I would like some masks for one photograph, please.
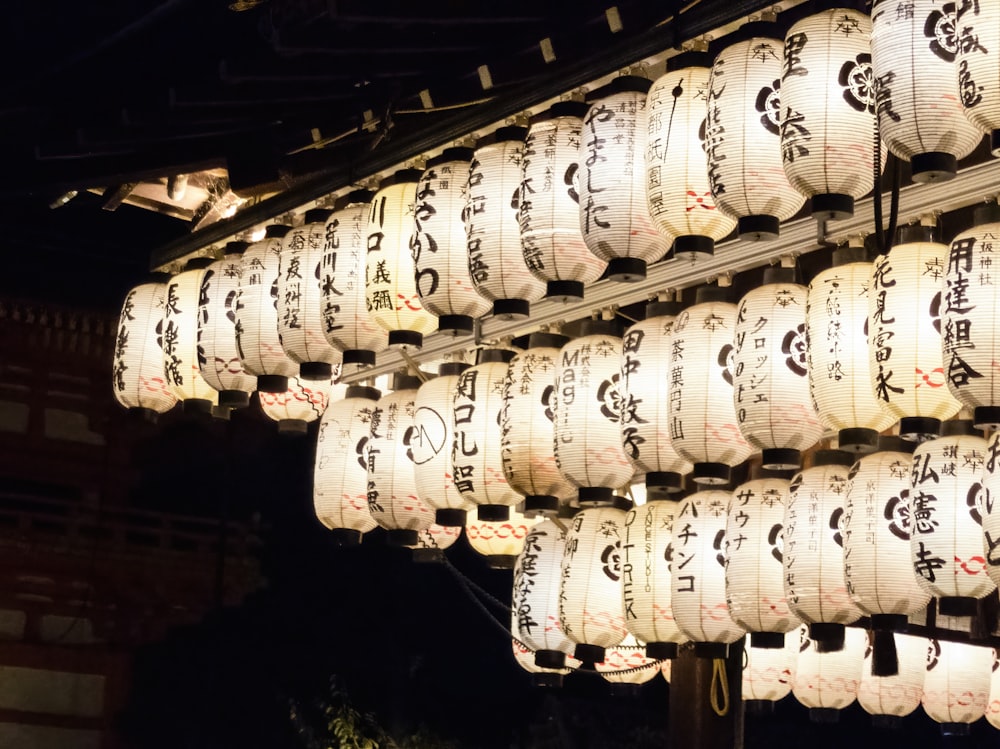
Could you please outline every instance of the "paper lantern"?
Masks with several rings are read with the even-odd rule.
[[[752,449],[741,435],[733,402],[733,379],[728,359],[732,352],[736,319],[736,305],[726,301],[726,290],[704,287],[698,290],[697,303],[679,314],[674,323],[671,340],[671,355],[669,415],[669,433],[672,445],[681,457],[693,463],[692,477],[696,483],[720,485],[729,481],[731,467],[739,464],[750,456]]]
[[[997,653],[995,649],[992,670],[990,691],[987,708],[985,712],[985,716],[989,724],[1000,731],[1000,662],[997,658]]]
[[[810,720],[823,723],[836,722],[839,717],[839,711],[849,706],[856,700],[860,682],[867,637],[863,629],[850,627],[846,629],[843,649],[836,651],[826,651],[819,648],[803,631],[792,690],[796,700],[809,709]]]
[[[876,258],[872,270],[869,298],[869,370],[873,392],[880,405],[900,421],[900,436],[911,439],[924,439],[938,435],[941,421],[956,414],[960,405],[948,391],[942,356],[939,315],[942,283],[949,247],[932,240],[935,232],[929,227],[902,227],[897,243],[887,253]]]
[[[440,561],[444,558],[442,552],[455,544],[461,535],[462,529],[458,527],[443,526],[433,523],[427,528],[417,531],[416,539],[413,543],[401,544],[414,552],[413,561]]]
[[[637,473],[644,473],[646,490],[650,496],[665,496],[683,489],[685,475],[691,472],[692,465],[678,455],[671,442],[669,420],[671,356],[671,333],[674,320],[680,309],[680,304],[668,302],[652,302],[646,306],[646,319],[629,327],[623,336],[620,389],[622,405],[620,409],[622,443],[627,456]]]
[[[212,262],[207,258],[197,258],[188,262],[184,270],[171,278],[167,285],[164,303],[164,314],[162,326],[162,342],[164,377],[167,386],[182,403],[184,407],[207,412],[218,403],[218,392],[211,387],[201,375],[199,367],[198,329],[200,293],[207,266]]]
[[[686,52],[667,59],[667,72],[654,82],[647,96],[648,122],[645,161],[648,206],[655,226],[665,235],[673,238],[673,255],[713,254],[715,243],[733,231],[736,221],[718,210],[712,194],[706,155],[714,147],[705,127],[711,59],[706,53]]]
[[[771,267],[765,271],[762,285],[746,293],[739,303],[735,327],[733,359],[733,397],[739,428],[747,442],[762,450],[763,468],[786,470],[798,468],[801,462],[801,451],[813,446],[822,436],[823,429],[812,402],[807,375],[805,325],[806,288],[794,282],[794,269]]]
[[[914,450],[909,495],[911,522],[911,561],[919,583],[932,595],[938,598],[938,613],[950,616],[969,616],[975,613],[975,600],[990,594],[997,586],[989,577],[983,546],[982,518],[984,513],[982,479],[987,450],[986,440],[976,435],[971,421],[958,420],[945,423],[944,436],[922,443]]]
[[[746,23],[739,31],[742,40],[726,47],[715,57],[709,81],[705,136],[709,183],[719,211],[737,220],[737,229],[741,238],[755,240],[777,238],[780,222],[793,217],[804,204],[804,197],[790,185],[783,167],[780,143],[780,78],[782,72],[783,40],[777,24],[764,22]]]
[[[776,478],[759,478],[742,484],[733,490],[728,505],[726,525],[726,546],[725,589],[729,613],[733,620],[750,633],[750,641],[754,648],[781,648],[785,640],[784,634],[797,628],[801,623],[790,610],[785,596],[783,560],[785,506],[789,496],[789,481]]]
[[[343,365],[375,365],[377,351],[383,350],[387,344],[387,332],[373,321],[367,310],[365,276],[367,253],[367,220],[373,195],[370,191],[358,190],[338,198],[326,223],[324,246],[320,270],[321,313],[323,318],[324,334],[331,346],[342,352]]]
[[[608,262],[607,277],[613,280],[626,282],[642,280],[646,275],[646,265],[662,258],[670,248],[670,238],[660,233],[652,222],[646,197],[645,172],[639,167],[646,151],[647,125],[646,98],[651,83],[648,79],[636,76],[621,76],[592,94],[590,106],[584,118],[582,140],[580,144],[580,225],[587,247],[600,259]]]
[[[620,378],[621,338],[613,334],[610,322],[590,320],[584,323],[580,337],[567,343],[560,351],[553,402],[554,452],[558,468],[564,477],[578,488],[579,502],[610,501],[615,489],[627,485],[634,471],[623,449],[619,426],[620,395],[618,389]]]
[[[1000,465],[997,460],[1000,456],[1000,432],[994,431],[990,436],[987,443],[982,479],[982,551],[986,564],[986,570],[991,580],[1000,586],[1000,504],[996,501],[1000,495]]]
[[[512,569],[518,556],[523,548],[528,533],[540,518],[536,519],[527,518],[515,508],[509,508],[509,518],[502,520],[485,520],[469,517],[465,527],[466,535],[473,550],[486,557],[490,567],[496,569]]]
[[[871,57],[879,131],[888,149],[900,158],[911,162],[913,181],[930,182],[951,179],[957,172],[957,160],[971,153],[982,139],[982,132],[965,117],[957,83],[956,56],[959,45],[959,31],[956,27],[955,4],[931,0],[875,0],[872,9]]]
[[[416,276],[416,286],[423,308],[438,317],[438,330],[455,335],[473,333],[474,320],[485,314],[490,308],[488,301],[478,293],[471,280],[464,215],[467,205],[469,171],[473,153],[471,148],[448,148],[440,155],[428,161],[417,188],[412,237],[410,243]]]
[[[972,124],[990,136],[990,151],[995,156],[1000,155],[1000,87],[1000,72],[997,61],[997,51],[1000,47],[1000,9],[989,3],[957,3],[955,31],[956,65],[958,93],[965,115]]]
[[[168,412],[178,400],[166,383],[163,364],[162,339],[162,323],[167,284],[159,281],[152,281],[135,286],[126,295],[119,318],[115,342],[112,367],[113,392],[117,401],[123,406],[152,420],[158,414]]]
[[[669,551],[671,574],[671,604],[676,624],[684,636],[694,642],[695,653],[697,657],[725,658],[730,644],[744,636],[745,631],[730,615],[726,600],[726,577],[725,558],[726,536],[726,511],[730,498],[729,492],[718,490],[698,491],[682,501],[674,521],[671,544]]]
[[[672,660],[665,660],[661,662],[661,673],[665,681],[670,685],[672,674]]]
[[[970,726],[986,713],[990,693],[994,655],[992,648],[942,640],[930,639],[923,688],[922,704],[926,714],[941,725],[941,731],[946,735],[966,735],[970,733]]]
[[[873,672],[873,647],[870,641],[866,650],[857,697],[859,703],[864,710],[873,716],[873,725],[882,728],[897,727],[901,718],[915,711],[920,705],[925,677],[928,642],[925,638],[890,632],[898,658],[898,673],[881,677]]]
[[[797,473],[791,481],[789,499],[785,507],[783,564],[785,575],[785,593],[790,608],[803,622],[809,624],[810,636],[822,650],[838,650],[844,640],[844,626],[858,619],[862,612],[853,602],[847,590],[844,569],[842,527],[845,495],[848,481],[848,470],[854,461],[850,454],[836,450],[818,450],[813,457],[813,466]]]
[[[344,399],[335,400],[329,404],[320,419],[313,478],[313,495],[315,512],[319,521],[332,532],[338,545],[349,546],[360,544],[363,534],[375,528],[376,524],[368,508],[367,489],[368,446],[371,422],[381,392],[374,388],[354,385],[347,388]]]
[[[604,661],[606,648],[619,644],[626,635],[620,586],[621,576],[621,547],[625,518],[624,505],[591,507],[580,511],[570,520],[561,567],[561,579],[559,597],[559,618],[564,634],[575,643],[574,656],[587,664]]]
[[[627,512],[624,524],[624,543],[622,547],[622,578],[621,593],[626,627],[631,635],[646,643],[646,653],[653,658],[672,658],[676,656],[678,644],[686,639],[681,633],[675,621],[671,605],[672,600],[669,551],[672,540],[671,532],[679,504],[672,500],[655,498]]]
[[[825,220],[847,218],[853,215],[854,201],[872,191],[874,168],[873,145],[877,142],[875,108],[871,63],[871,19],[864,13],[845,6],[823,11],[799,20],[790,27],[785,37],[784,62],[780,84],[779,128],[781,153],[785,172],[792,186],[811,200],[812,215]]]
[[[593,664],[595,669],[606,681],[612,684],[612,694],[620,693],[629,694],[630,690],[650,681],[661,672],[660,665],[656,659],[648,657],[642,644],[631,635],[627,635],[621,643],[606,649],[604,661]]]
[[[511,488],[525,497],[525,513],[530,515],[537,512],[556,513],[561,502],[575,495],[575,490],[558,469],[554,452],[552,399],[556,382],[556,370],[561,348],[568,341],[567,337],[546,333],[533,333],[529,338],[528,349],[517,354],[509,363],[505,380],[500,425],[500,452],[504,473]]]
[[[769,712],[773,710],[773,704],[788,695],[791,691],[795,676],[797,660],[800,647],[801,635],[797,628],[783,637],[783,646],[778,648],[765,648],[753,647],[747,642],[744,647],[744,663],[742,673],[742,696],[748,712],[757,713]]]
[[[509,319],[528,317],[531,303],[543,298],[547,285],[534,276],[524,262],[518,214],[522,177],[522,159],[527,128],[510,126],[498,129],[495,133],[478,140],[469,170],[468,195],[465,217],[469,269],[472,282],[479,294],[493,302],[493,315]]]
[[[833,251],[833,266],[818,273],[809,284],[806,305],[807,372],[811,396],[821,423],[829,429],[838,430],[838,449],[858,453],[875,450],[878,434],[892,426],[896,419],[877,403],[869,378],[867,325],[869,308],[869,292],[872,264],[866,261],[863,247],[843,247]]]
[[[257,387],[256,377],[245,371],[240,359],[235,330],[236,308],[243,253],[248,245],[244,242],[230,242],[226,245],[224,257],[212,263],[205,271],[200,292],[198,327],[199,371],[209,386],[218,391],[218,399],[220,407],[235,408],[246,407],[249,403],[249,396]]]
[[[367,228],[366,289],[366,304],[369,314],[376,324],[388,331],[388,343],[390,347],[421,348],[424,334],[432,332],[437,326],[436,318],[423,308],[417,289],[415,267],[410,247],[411,238],[414,228],[414,211],[418,183],[421,175],[420,170],[411,169],[399,171],[382,181],[369,209]]]
[[[512,650],[516,663],[524,670],[532,675],[533,685],[539,687],[562,687],[563,677],[577,667],[581,664],[570,656],[564,666],[560,668],[546,668],[535,664],[536,652],[518,638],[518,619],[516,611],[512,610],[510,630],[512,634]]]
[[[305,434],[310,423],[318,420],[325,411],[329,402],[333,385],[331,381],[307,380],[291,376],[288,382],[288,388],[284,393],[258,392],[261,409],[267,417],[277,422],[279,433],[286,434]]]
[[[532,118],[524,146],[522,161],[522,182],[519,200],[519,221],[524,262],[535,277],[547,283],[547,297],[565,301],[583,297],[585,285],[597,280],[608,265],[591,253],[582,236],[579,213],[579,152],[584,117],[588,108],[584,102],[564,101],[554,105],[547,111]]]
[[[288,390],[288,378],[297,374],[299,368],[284,352],[278,331],[277,292],[282,239],[290,231],[290,227],[281,225],[266,226],[264,238],[248,247],[243,256],[236,301],[235,326],[237,346],[244,370],[257,377],[258,392],[283,393]]]

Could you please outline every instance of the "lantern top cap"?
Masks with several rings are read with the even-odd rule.
[[[522,141],[526,138],[527,132],[526,127],[512,125],[502,127],[491,133],[478,139],[475,144],[476,149],[502,142],[513,141]]]
[[[168,283],[172,276],[169,272],[153,272],[149,274],[145,283],[152,284],[164,284]]]
[[[349,385],[345,393],[345,399],[352,398],[357,398],[377,401],[381,396],[381,391],[375,387],[359,385]]]
[[[332,210],[324,208],[311,208],[305,212],[303,220],[304,224],[321,223],[325,223],[332,212]]]
[[[836,465],[848,467],[854,464],[855,458],[852,454],[842,450],[830,449],[822,449],[816,451],[813,456],[813,467]]]
[[[878,437],[877,448],[877,452],[896,452],[912,454],[918,443],[911,440],[906,440],[898,436],[892,435],[884,435]]]
[[[974,211],[973,225],[977,226],[990,223],[996,223],[1000,222],[1000,204],[994,201],[991,201],[977,207]]]
[[[517,353],[511,349],[489,348],[480,350],[477,355],[477,364],[494,363],[509,363]]]
[[[588,95],[588,102],[593,102],[618,93],[634,92],[646,94],[652,85],[652,81],[646,77],[631,75],[624,75],[610,81],[609,83],[595,90]]]
[[[418,376],[398,372],[394,374],[393,383],[393,391],[404,390],[414,390],[418,389],[422,382]]]
[[[424,172],[428,170],[449,162],[459,161],[470,162],[474,154],[474,149],[469,147],[450,147],[445,149],[441,154],[430,159],[426,164]]]
[[[682,309],[682,303],[675,301],[650,301],[645,308],[645,316],[647,320],[652,318],[666,316],[675,316],[679,314]]]
[[[249,243],[245,241],[238,241],[234,240],[226,243],[224,250],[224,255],[242,255],[249,246]]]
[[[528,348],[561,348],[571,339],[567,336],[548,332],[536,332],[529,335]]]
[[[710,53],[698,51],[687,51],[676,55],[668,59],[666,69],[668,73],[675,72],[684,68],[701,67],[707,68],[711,67],[713,63],[713,59]]]
[[[282,224],[270,224],[265,229],[265,239],[276,238],[283,238],[293,227]]]
[[[941,437],[956,436],[979,436],[979,432],[976,430],[973,419],[953,419],[942,423],[941,432]]]
[[[213,260],[212,258],[204,257],[197,257],[189,259],[184,266],[183,271],[198,270],[203,269],[212,264]]]
[[[446,376],[453,376],[458,375],[470,368],[470,364],[466,362],[446,362],[439,365],[438,370],[438,375],[443,377]]]
[[[546,111],[532,117],[529,123],[532,125],[550,120],[559,117],[574,117],[582,119],[585,115],[590,106],[586,102],[572,101],[562,101],[554,104]]]
[[[764,270],[763,277],[763,285],[776,284],[792,284],[796,282],[796,269],[779,266],[769,266]]]
[[[783,42],[785,34],[781,25],[775,21],[758,20],[745,23],[726,40],[730,41],[730,45],[747,41],[753,38],[770,38]]]
[[[369,190],[359,189],[350,192],[343,196],[337,198],[334,204],[334,211],[339,211],[344,209],[353,204],[365,204],[370,203],[374,196],[373,192]]]
[[[702,286],[697,289],[696,294],[696,304],[714,302],[730,302],[730,291],[729,287],[712,286]]]
[[[868,262],[868,256],[866,248],[862,246],[856,246],[844,245],[833,250],[832,255],[832,267],[838,267],[855,263],[864,263]]]
[[[613,322],[609,320],[586,320],[581,324],[580,333],[580,337],[589,336],[597,336],[595,335],[618,337]]]
[[[938,233],[936,227],[916,224],[899,227],[897,231],[895,246],[902,244],[920,242],[938,242]]]
[[[421,169],[412,168],[399,170],[393,174],[383,179],[379,183],[379,190],[384,189],[396,185],[410,183],[419,183],[422,173]]]

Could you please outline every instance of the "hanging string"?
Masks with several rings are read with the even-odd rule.
[[[485,599],[507,614],[511,613],[511,606],[502,601],[480,586],[467,576],[445,556],[444,563],[464,584],[467,587],[481,598]]]
[[[713,673],[710,688],[710,703],[713,710],[719,717],[723,717],[727,715],[729,711],[729,694],[728,681],[725,666],[725,659],[717,658],[713,660]]]

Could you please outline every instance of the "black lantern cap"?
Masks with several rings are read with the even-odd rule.
[[[659,660],[671,660],[677,657],[678,653],[678,643],[672,642],[648,642],[645,647],[646,657]]]
[[[231,409],[240,408],[244,408],[249,405],[250,395],[248,392],[240,390],[221,390],[218,398],[219,406]]]
[[[878,440],[878,433],[876,430],[864,428],[849,428],[838,431],[838,445],[839,449],[855,454],[868,454],[877,450]]]
[[[355,547],[361,544],[362,539],[362,535],[361,531],[355,529],[341,528],[335,528],[330,530],[334,544],[340,547]]]
[[[302,380],[311,381],[323,381],[328,380],[332,377],[333,369],[333,365],[326,362],[305,362],[300,365],[299,372],[299,376]]]
[[[370,203],[374,196],[374,192],[362,189],[352,191],[336,199],[334,205],[334,210],[339,211],[351,205]]]
[[[325,223],[333,211],[331,209],[323,208],[311,208],[306,211],[303,218],[303,224]]]
[[[689,254],[695,254],[714,255],[715,241],[710,237],[702,235],[681,235],[675,238],[672,250],[674,256]]]
[[[574,652],[574,657],[585,664],[592,664],[604,662],[606,655],[605,647],[582,643],[576,645]],[[536,666],[537,664],[537,652],[536,654]]]
[[[454,376],[459,375],[471,367],[470,363],[464,362],[446,362],[438,365],[438,376]]]
[[[494,317],[510,320],[526,318],[530,315],[530,302],[523,299],[498,299],[493,302],[492,313]]]
[[[235,241],[235,240],[226,243],[224,250],[224,255],[242,255],[251,243],[244,241]]]
[[[708,485],[721,486],[729,483],[731,476],[731,470],[730,466],[720,463],[710,463],[706,462],[693,464],[692,478],[695,483]]]
[[[957,159],[955,155],[943,152],[927,152],[910,157],[912,181],[919,183],[934,183],[952,180],[957,175]]]
[[[975,616],[977,612],[977,599],[970,597],[949,596],[937,598],[937,609],[938,613],[945,616],[960,617],[968,617]]]
[[[752,241],[765,241],[777,239],[780,235],[780,221],[776,216],[768,215],[752,215],[737,218],[737,232],[741,239]]]
[[[817,652],[824,653],[843,651],[845,638],[845,624],[826,622],[817,622],[809,625],[809,636],[815,643]]]
[[[266,226],[265,230],[265,238],[282,238],[288,234],[291,231],[292,227],[281,224],[274,224]]]
[[[729,645],[725,643],[707,642],[694,642],[694,654],[696,658],[703,659],[723,659],[728,657]]]
[[[270,393],[284,393],[288,390],[289,384],[289,380],[288,376],[269,374],[257,376],[257,390],[261,392]]]
[[[618,337],[615,331],[614,323],[609,320],[584,320],[580,329],[580,337],[597,335]]]
[[[854,197],[844,194],[827,193],[814,195],[810,200],[810,207],[813,217],[819,220],[842,220],[850,218],[854,215]]]
[[[675,472],[647,472],[645,479],[645,484],[647,495],[647,501],[654,501],[664,499],[683,491],[684,487],[684,478],[682,474]]]
[[[878,437],[877,448],[879,452],[888,451],[907,453],[912,454],[916,447],[916,443],[894,435],[887,435]]]
[[[554,515],[558,513],[560,504],[558,497],[547,495],[526,495],[524,502],[524,514],[528,517],[535,517],[538,515]]]
[[[445,163],[457,161],[463,161],[470,162],[474,155],[474,149],[469,147],[464,147],[463,146],[445,148],[441,154],[428,160],[425,166],[425,170],[433,168]]]
[[[308,432],[308,424],[304,420],[298,419],[282,419],[278,421],[278,434],[285,437],[298,437],[305,436]]]
[[[785,633],[777,632],[751,632],[749,636],[750,638],[750,645],[752,648],[765,649],[782,649],[785,645]]]
[[[470,315],[447,314],[438,317],[438,332],[455,336],[471,335],[474,331],[475,319]]]
[[[692,51],[686,51],[678,54],[668,59],[666,68],[667,72],[673,72],[690,67],[711,67],[713,63],[712,57],[708,52]]]
[[[376,362],[376,352],[364,349],[348,349],[343,352],[343,363],[346,365],[358,365],[364,367],[374,366]]]
[[[939,437],[942,425],[939,419],[928,417],[904,417],[900,420],[899,435],[904,439],[917,442],[921,442]]]
[[[381,397],[381,391],[375,387],[359,385],[349,385],[345,392],[345,398],[361,398],[376,401]]]
[[[546,298],[564,302],[579,300],[584,297],[584,282],[568,280],[556,280],[547,282]]]
[[[446,527],[462,527],[466,524],[467,514],[466,510],[450,508],[444,508],[442,509],[437,509],[435,513],[435,522],[439,525]]]
[[[389,332],[388,337],[388,347],[410,347],[418,349],[422,347],[423,341],[423,334],[415,331],[401,330],[394,330]]]
[[[536,332],[529,336],[528,348],[539,348],[543,347],[560,349],[567,344],[571,339],[567,336],[553,333],[543,332]]]
[[[696,291],[696,304],[712,302],[731,302],[730,293],[730,287],[724,287],[707,285],[699,287]]]
[[[838,465],[846,467],[852,466],[855,461],[854,456],[846,451],[833,449],[823,449],[815,451],[812,464],[814,467],[832,465]]]
[[[392,390],[396,391],[403,390],[418,389],[422,382],[421,377],[400,372],[394,373]]]
[[[506,505],[479,505],[477,508],[477,517],[479,521],[488,522],[503,522],[510,519],[510,507]]]
[[[640,258],[620,257],[615,257],[610,260],[607,266],[606,273],[606,277],[610,280],[618,282],[629,283],[637,282],[646,278],[647,272],[647,265],[646,261]]]
[[[538,668],[561,669],[565,667],[566,663],[566,654],[562,651],[546,649],[535,650],[534,663]]]

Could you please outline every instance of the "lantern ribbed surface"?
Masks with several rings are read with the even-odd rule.
[[[1000,8],[993,3],[957,3],[956,28],[958,36],[956,67],[958,93],[965,115],[972,124],[990,136],[990,148],[994,156],[1000,155],[1000,110],[1000,71],[997,53],[1000,48]]]
[[[324,322],[324,333],[328,342],[343,353],[345,363],[358,363],[359,355],[368,358],[362,363],[373,363],[375,353],[384,349],[387,343],[387,333],[371,317],[367,311],[365,277],[367,253],[367,225],[371,192],[351,193],[341,200],[326,222],[324,248],[320,271],[321,310]]]
[[[806,361],[805,316],[806,287],[795,283],[765,283],[744,295],[739,304],[735,328],[733,360],[733,401],[740,430],[748,443],[763,450],[763,465],[768,468],[791,469],[800,465],[799,452],[813,446],[822,435],[823,428],[815,411],[809,390]]]
[[[200,373],[198,342],[199,299],[207,262],[203,265],[198,262],[198,267],[187,269],[173,276],[168,283],[165,297],[162,329],[163,369],[165,382],[179,400],[203,400],[215,404],[218,400],[218,392],[207,383]]]
[[[947,724],[972,724],[985,714],[989,699],[994,658],[992,648],[942,640],[930,639],[928,656],[921,703],[926,714],[938,723]]]
[[[749,632],[787,633],[798,627],[801,622],[790,610],[785,596],[783,560],[783,528],[785,507],[789,494],[789,481],[781,479],[764,478],[749,481],[734,489],[729,503],[726,526],[726,598],[730,615],[737,623]]]
[[[472,282],[479,293],[490,301],[503,303],[509,301],[521,304],[520,314],[527,315],[531,303],[543,298],[547,285],[532,274],[525,263],[522,250],[518,210],[522,178],[522,161],[526,128],[502,128],[492,137],[482,139],[477,145],[469,170],[468,199],[466,210],[466,224],[468,263]]]
[[[965,434],[941,437],[920,444],[913,453],[909,497],[911,521],[911,561],[919,583],[931,594],[937,597],[982,598],[994,590],[997,585],[988,577],[983,545],[982,515],[983,511],[982,484],[983,469],[987,454],[987,442],[982,437]]]
[[[865,650],[867,643],[867,633],[863,629],[847,627],[843,649],[838,651],[820,652],[815,643],[801,630],[802,634],[792,690],[796,700],[810,709],[840,710],[846,708],[856,700],[861,678]]]
[[[859,703],[866,712],[874,716],[883,715],[902,717],[910,714],[920,706],[926,669],[928,642],[926,638],[897,633],[893,633],[898,661],[898,674],[890,676],[875,676],[872,672],[873,649],[869,643],[866,650],[857,697]]]
[[[982,517],[982,549],[988,575],[994,583],[1000,585],[1000,503],[996,502],[1000,494],[1000,432],[995,431],[990,436],[987,443],[982,479],[983,488]]]
[[[426,549],[443,551],[454,545],[461,536],[462,531],[461,527],[449,527],[432,523],[428,528],[417,530],[417,539],[415,543],[404,544],[405,547],[415,550]]]
[[[751,647],[748,640],[744,648],[744,664],[742,672],[742,697],[744,701],[758,700],[776,702],[790,694],[794,680],[801,637],[798,627],[785,636],[784,646],[780,648],[761,648]]]
[[[956,58],[960,32],[955,26],[955,4],[932,0],[876,0],[873,4],[871,44],[878,120],[881,137],[890,151],[899,157],[912,162],[914,181],[923,182],[954,177],[957,160],[971,153],[982,139],[982,131],[965,117],[957,81]]]
[[[466,536],[473,550],[486,557],[493,567],[508,568],[512,566],[516,557],[523,549],[528,532],[537,523],[537,519],[528,519],[515,508],[510,508],[509,519],[493,521],[477,519],[474,513],[469,515],[465,527]]]
[[[715,301],[697,304],[680,313],[674,323],[671,341],[671,368],[670,372],[669,433],[673,446],[679,455],[694,464],[694,481],[724,483],[728,480],[728,470],[720,471],[726,476],[712,477],[698,464],[712,464],[723,469],[737,465],[747,459],[754,450],[741,435],[733,402],[733,378],[728,365],[733,346],[736,317],[736,304]]]
[[[647,201],[654,224],[664,235],[674,238],[674,252],[714,252],[714,242],[722,239],[732,231],[736,222],[718,210],[711,191],[706,153],[709,143],[703,139],[710,71],[707,56],[704,65],[695,64],[668,71],[654,82],[647,96],[648,124],[645,158]]]
[[[618,390],[620,379],[621,338],[608,334],[583,335],[567,344],[560,350],[553,401],[554,453],[559,470],[570,483],[579,488],[604,488],[609,498],[611,491],[627,484],[634,472],[622,446],[619,424],[620,397]]]
[[[780,95],[780,146],[785,173],[793,187],[812,200],[812,213],[843,218],[853,215],[853,202],[871,191],[873,182],[873,146],[876,142],[876,118],[871,66],[871,20],[866,14],[847,8],[835,8],[806,17],[793,24],[786,33]]]
[[[372,415],[377,403],[378,391],[371,388],[348,390],[347,397],[331,402],[321,417],[317,441],[313,480],[313,500],[317,518],[328,529],[344,529],[356,531],[360,536],[377,526],[368,508],[367,487],[368,447]]]
[[[718,210],[739,221],[740,236],[756,238],[774,237],[778,232],[778,223],[793,217],[804,204],[804,196],[790,185],[783,166],[780,139],[780,82],[783,54],[783,39],[759,35],[726,47],[716,57],[711,70],[705,135],[709,182]]]
[[[489,302],[474,288],[470,274],[464,213],[467,207],[467,191],[472,150],[465,148],[452,148],[428,162],[417,188],[412,237],[410,244],[416,275],[416,283],[421,302],[426,310],[438,317],[440,329],[471,334],[473,319],[484,315],[490,308]],[[458,316],[464,320],[440,320],[444,316]]]
[[[176,405],[177,399],[165,382],[162,346],[162,323],[167,284],[151,282],[138,285],[129,291],[125,298],[119,318],[114,350],[112,372],[113,391],[117,401],[126,408],[146,409],[156,413],[164,413]]]
[[[410,250],[410,241],[414,226],[414,209],[420,172],[408,169],[384,181],[370,204],[367,223],[366,292],[366,305],[371,318],[380,326],[389,332],[389,345],[421,347],[423,335],[430,333],[437,328],[437,319],[423,308],[417,290],[413,257]]]
[[[249,396],[257,387],[256,377],[244,370],[237,347],[235,325],[237,300],[242,260],[242,253],[227,253],[223,258],[212,263],[205,271],[200,292],[198,331],[199,365],[201,374],[209,386],[220,392],[220,405],[224,405],[222,391],[230,391],[226,396],[237,398],[244,406]]]
[[[660,666],[655,659],[647,657],[644,646],[638,642],[634,636],[629,635],[620,643],[607,649],[603,661],[594,664],[595,670],[607,681],[613,684],[626,684],[641,685],[650,681],[661,672]]]
[[[280,423],[285,422],[299,422],[306,424],[318,420],[325,411],[329,402],[333,385],[330,380],[305,380],[292,376],[288,382],[288,388],[284,393],[258,392],[262,412],[269,418]]]
[[[913,522],[909,501],[912,458],[909,453],[884,450],[863,457],[850,470],[846,493],[843,526],[845,582],[852,599],[864,613],[870,615],[887,614],[908,615],[924,608],[931,597],[919,584],[913,571],[909,547]]]
[[[994,655],[992,671],[990,692],[987,707],[985,712],[985,716],[990,725],[997,729],[1000,729],[1000,663],[997,659],[997,654],[994,649]]]
[[[645,276],[645,266],[662,258],[670,248],[672,238],[663,234],[653,225],[646,196],[646,176],[642,166],[646,148],[647,128],[646,98],[650,83],[646,78],[627,76],[615,80],[597,92],[584,118],[580,154],[580,203],[579,220],[584,239],[591,252],[603,261],[610,261],[609,272],[612,278],[626,281],[637,280]],[[623,263],[617,258],[630,259],[632,263]]]

